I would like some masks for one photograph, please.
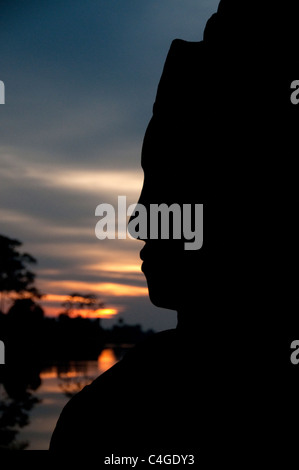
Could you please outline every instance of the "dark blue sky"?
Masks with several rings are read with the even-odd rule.
[[[142,183],[140,156],[143,136],[150,117],[158,83],[166,56],[172,40],[178,38],[193,41],[201,40],[205,23],[218,6],[219,0],[116,0],[20,1],[1,1],[0,35],[1,43],[0,80],[4,81],[6,89],[6,104],[0,106],[0,180],[0,233],[17,238],[24,242],[24,248],[38,259],[37,275],[40,288],[48,294],[62,296],[73,290],[70,286],[76,286],[81,291],[99,292],[105,298],[107,305],[115,306],[127,322],[140,322],[146,327],[161,329],[175,325],[175,314],[152,306],[145,294],[146,283],[139,269],[140,242],[130,240],[98,241],[94,234],[95,220],[94,212],[97,205],[103,202],[116,203],[118,195],[127,195],[129,203],[136,202]]]

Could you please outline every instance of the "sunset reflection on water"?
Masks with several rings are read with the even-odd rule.
[[[32,410],[29,417],[30,423],[19,432],[19,439],[29,442],[28,450],[48,450],[51,436],[58,418],[64,406],[73,395],[77,393],[85,386],[89,384],[97,377],[114,365],[119,359],[112,348],[106,348],[101,353],[96,361],[80,361],[53,365],[43,370],[40,375],[41,381],[41,385],[34,394],[41,400]]]

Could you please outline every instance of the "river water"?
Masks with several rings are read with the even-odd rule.
[[[118,360],[113,348],[107,348],[102,351],[97,361],[85,361],[73,362],[66,364],[58,364],[45,368],[40,375],[41,380],[41,384],[33,395],[40,401],[35,404],[29,414],[29,424],[23,427],[18,433],[17,438],[17,442],[27,442],[26,450],[48,450],[51,436],[58,418],[64,406],[72,396],[116,363]]]

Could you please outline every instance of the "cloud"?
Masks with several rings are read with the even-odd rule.
[[[49,281],[47,284],[49,290],[54,291],[58,290],[67,294],[73,292],[78,292],[82,293],[85,292],[91,293],[92,292],[97,293],[104,298],[108,296],[111,297],[142,297],[148,295],[148,291],[147,287],[117,283],[108,282],[104,283],[94,282],[95,283],[80,281],[66,280],[64,281]]]
[[[40,161],[29,166],[22,158],[12,154],[6,154],[2,149],[0,175],[9,188],[12,182],[17,186],[23,186],[23,188],[40,190],[46,187],[58,189],[65,192],[103,194],[121,194],[130,196],[139,194],[142,186],[143,177],[141,168],[129,169],[114,169],[104,168],[96,170],[91,167],[83,169],[75,166],[70,167],[62,163],[59,167],[48,161]]]
[[[33,166],[29,166],[18,157],[4,154],[1,159],[0,176],[2,183],[0,189],[0,196],[3,204],[0,209],[2,224],[2,231],[16,233],[21,228],[25,238],[36,242],[49,240],[58,242],[64,240],[73,242],[79,239],[89,242],[96,240],[94,231],[97,220],[95,216],[95,209],[101,203],[111,203],[117,211],[118,195],[127,195],[127,205],[137,202],[143,182],[142,170],[113,170],[104,169],[100,171],[70,169],[63,167],[59,169],[42,162]]]

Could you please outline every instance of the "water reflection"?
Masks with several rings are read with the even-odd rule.
[[[98,365],[99,369],[103,372],[107,370],[111,367],[117,362],[119,358],[117,358],[115,350],[111,348],[107,348],[102,351],[98,358]]]
[[[81,361],[58,364],[46,369],[41,372],[41,379],[44,384],[44,390],[46,390],[45,385],[45,380],[54,379],[55,385],[53,389],[53,380],[49,385],[53,393],[57,385],[56,391],[64,394],[68,398],[70,398],[81,390],[85,386],[89,384],[98,376],[114,365],[118,360],[114,350],[111,348],[106,348],[100,354],[97,361]]]
[[[44,368],[36,374],[32,380],[22,378],[22,374],[15,374],[9,373],[9,377],[20,377],[14,380],[15,383],[6,384],[7,389],[0,385],[0,447],[5,448],[37,450],[48,449],[50,438],[60,413],[67,402],[71,397],[116,363],[123,355],[126,348],[116,348],[109,347],[102,351],[97,361],[82,361],[57,363]]]

